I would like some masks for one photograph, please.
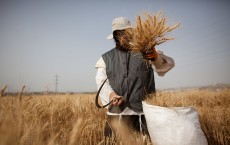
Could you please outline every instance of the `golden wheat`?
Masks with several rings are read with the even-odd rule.
[[[126,46],[128,43],[131,50],[135,51],[144,52],[144,53],[149,50],[154,48],[155,46],[163,43],[169,40],[173,40],[175,38],[167,37],[167,34],[180,26],[180,23],[171,26],[166,24],[166,18],[163,14],[162,12],[159,12],[155,14],[145,13],[143,15],[139,16],[136,17],[136,24],[134,28],[132,29],[126,29],[125,31],[125,35],[122,37],[120,39],[121,44]]]
[[[94,100],[95,94],[77,94],[75,95],[40,95],[22,96],[21,105],[20,104],[20,100],[14,96],[7,96],[1,97],[0,112],[0,145],[49,145],[61,144],[62,145],[70,145],[76,143],[80,145],[91,144],[103,144],[103,140],[104,138],[103,133],[106,117],[106,109],[98,109],[95,107]],[[195,106],[199,112],[201,125],[204,132],[210,145],[218,144],[221,145],[227,145],[230,141],[230,129],[229,125],[230,119],[230,89],[217,91],[203,90],[179,91],[169,92],[165,91],[161,92],[159,91],[149,102],[156,105],[168,107],[181,106]],[[115,140],[116,144],[122,144],[133,143],[148,144],[149,142],[143,143],[142,138],[139,134],[134,133],[126,135],[127,130],[124,126],[122,131],[121,129],[119,137]]]

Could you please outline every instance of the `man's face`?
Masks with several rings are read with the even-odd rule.
[[[133,29],[129,28],[128,29],[120,30],[118,30],[114,31],[114,38],[117,44],[118,42],[120,46],[127,51],[128,50],[130,50],[130,46],[131,38],[130,31]]]

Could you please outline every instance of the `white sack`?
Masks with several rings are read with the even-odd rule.
[[[148,129],[152,142],[155,145],[208,145],[206,138],[202,130],[200,125],[199,118],[197,110],[193,107],[177,107],[169,108],[151,105],[148,104],[144,102],[142,102],[143,106],[143,111],[145,115]]]

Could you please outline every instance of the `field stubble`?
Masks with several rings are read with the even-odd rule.
[[[71,95],[42,95],[20,96],[5,96],[0,98],[0,145],[16,145],[14,144],[23,145],[76,145],[74,144],[88,145],[99,144],[104,138],[103,133],[106,117],[105,115],[106,111],[105,109],[97,109],[94,104],[95,94],[75,94]],[[230,88],[217,91],[213,90],[197,90],[175,91],[167,92],[169,91],[160,91],[150,100],[147,102],[157,105],[166,107],[195,106],[199,113],[201,125],[208,141],[209,145],[226,145],[230,143]],[[136,139],[128,140],[128,142],[139,142],[142,144],[138,135],[135,135]],[[127,144],[122,140],[118,138],[117,140],[117,144]]]

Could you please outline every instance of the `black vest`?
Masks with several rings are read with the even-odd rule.
[[[128,107],[134,111],[137,112],[143,111],[142,106],[142,100],[149,94],[153,92],[155,92],[155,88],[154,73],[152,67],[146,63],[146,62],[141,54],[142,53],[131,52],[127,52],[121,51],[116,48],[115,48],[111,50],[102,55],[102,57],[106,65],[106,73],[108,77],[109,82],[111,86],[117,95],[123,96],[125,100],[119,107],[115,106],[110,106],[109,111],[111,112],[118,113],[122,112],[125,108],[126,107]]]

